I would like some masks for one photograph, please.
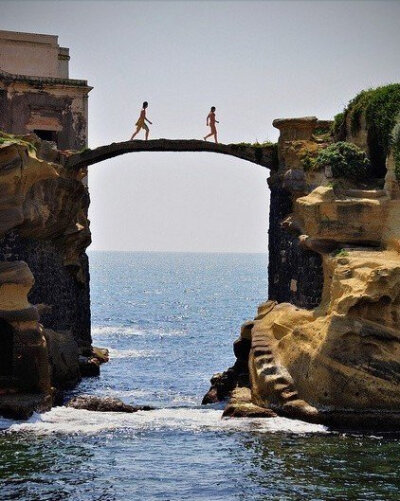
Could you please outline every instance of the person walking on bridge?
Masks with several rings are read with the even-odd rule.
[[[210,112],[207,117],[207,119],[206,126],[210,126],[211,132],[203,138],[206,141],[208,137],[213,136],[214,136],[215,142],[216,143],[218,143],[217,134],[216,123],[220,122],[216,120],[215,116],[215,112],[216,108],[212,105]]]
[[[141,129],[145,129],[145,140],[148,140],[149,132],[149,128],[145,122],[147,121],[150,125],[152,122],[146,118],[146,110],[148,106],[148,102],[146,100],[143,104],[138,121],[135,124],[137,128],[130,140],[133,140],[138,133],[139,133]]]

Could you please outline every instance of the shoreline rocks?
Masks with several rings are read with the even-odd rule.
[[[100,397],[93,395],[80,395],[69,400],[65,405],[67,407],[71,407],[77,409],[81,409],[99,412],[115,412],[134,413],[141,410],[146,411],[153,410],[154,408],[150,406],[133,406],[125,403],[120,399],[113,397]]]

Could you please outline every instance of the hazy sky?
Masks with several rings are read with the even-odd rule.
[[[211,105],[217,106],[221,142],[277,140],[277,131],[271,126],[274,118],[310,115],[331,119],[361,89],[400,80],[400,1],[317,2],[287,1],[274,2],[140,1],[80,1],[3,1],[1,5],[0,29],[57,34],[61,45],[70,48],[70,77],[88,79],[93,88],[89,101],[89,147],[129,139],[143,100],[149,100],[148,116],[153,122],[151,137],[200,138],[206,134],[205,119]],[[203,153],[138,153],[124,156],[90,167],[91,217],[94,249],[265,252],[267,247],[268,201],[267,170],[233,158]]]

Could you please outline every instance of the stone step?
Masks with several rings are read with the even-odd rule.
[[[298,400],[298,392],[296,391],[292,391],[290,392],[282,392],[280,395],[281,398],[286,402],[296,400]]]
[[[262,369],[257,370],[258,375],[263,376],[268,376],[276,374],[277,370],[277,368],[275,365],[267,366],[264,364],[262,368]]]
[[[260,367],[264,364],[270,364],[274,360],[272,355],[262,355],[262,356],[255,358],[255,363],[256,367]]]
[[[293,386],[289,383],[287,384],[276,384],[275,387],[275,391],[279,392],[280,393],[286,391],[293,391]]]

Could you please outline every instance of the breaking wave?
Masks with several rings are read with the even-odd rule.
[[[36,434],[50,434],[54,433],[67,434],[94,434],[105,431],[122,430],[129,432],[177,430],[197,432],[206,431],[249,431],[261,433],[273,433],[282,432],[296,434],[327,433],[325,426],[306,423],[281,417],[266,419],[247,418],[237,419],[221,419],[222,411],[213,409],[187,408],[167,408],[150,411],[140,411],[134,414],[106,412],[95,412],[64,407],[57,407],[44,414],[35,414],[25,423],[1,420],[0,425],[8,432],[32,432]]]

